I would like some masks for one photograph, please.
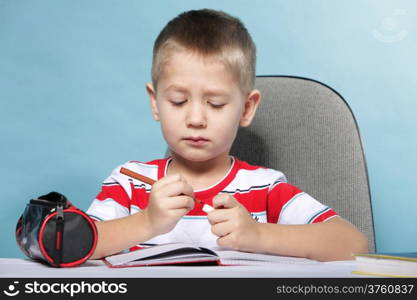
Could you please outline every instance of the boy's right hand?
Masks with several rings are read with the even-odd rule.
[[[179,219],[193,209],[194,205],[194,194],[193,189],[180,174],[174,174],[172,175],[168,175],[153,184],[147,208],[143,212],[146,216],[153,236],[169,232],[174,228]]]

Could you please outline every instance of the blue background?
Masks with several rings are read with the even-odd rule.
[[[168,21],[185,10],[209,7],[223,10],[240,18],[246,25],[258,47],[258,75],[291,75],[309,77],[328,84],[344,96],[356,116],[361,131],[369,170],[378,251],[417,251],[417,158],[417,73],[417,1],[411,1],[209,1],[116,1],[0,0],[0,168],[1,172],[0,257],[23,257],[14,240],[15,223],[30,198],[55,190],[64,194],[82,209],[86,209],[99,190],[101,182],[115,166],[128,160],[146,161],[163,156],[166,147],[158,124],[151,117],[145,85],[150,79],[151,54],[154,39]]]

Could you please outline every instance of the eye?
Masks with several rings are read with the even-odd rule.
[[[185,100],[180,101],[182,100],[169,100],[169,101],[173,106],[177,106],[178,107],[182,105],[187,101]]]
[[[209,103],[211,107],[215,108],[216,109],[220,109],[224,107],[226,105],[224,104],[219,104],[213,103]]]

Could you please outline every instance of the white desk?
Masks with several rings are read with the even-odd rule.
[[[0,277],[5,278],[22,278],[26,277],[49,278],[142,278],[154,278],[158,277],[171,278],[183,278],[187,277],[198,278],[269,278],[322,277],[326,278],[333,277],[345,278],[348,277],[363,277],[351,273],[355,265],[355,261],[348,261],[328,262],[311,265],[283,264],[271,264],[260,266],[169,266],[147,267],[121,268],[109,268],[101,260],[91,260],[78,267],[70,268],[54,268],[26,259],[0,258]]]

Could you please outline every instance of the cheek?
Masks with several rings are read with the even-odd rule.
[[[169,146],[171,148],[172,148],[179,136],[179,134],[178,130],[175,130],[175,127],[165,123],[162,122],[160,123],[161,127],[161,132],[164,138],[164,139]]]
[[[234,111],[229,111],[224,114],[221,118],[217,118],[215,122],[212,122],[212,125],[215,132],[218,132],[218,134],[228,138],[229,139],[234,138],[239,127],[240,115],[239,111],[233,110]]]
[[[223,128],[227,127],[229,129],[238,128],[239,126],[240,119],[241,113],[240,109],[236,108],[230,108],[222,113],[222,116],[215,122],[214,123],[215,126],[219,128]]]
[[[179,127],[177,126],[175,126],[175,122],[168,122],[167,119],[160,119],[164,121],[162,121],[160,122],[162,130],[163,130],[164,134],[168,137],[175,135],[176,131],[177,132],[179,131],[175,129]]]
[[[178,117],[179,117],[179,114],[176,114],[171,111],[165,110],[164,107],[160,107],[159,111],[160,121],[161,128],[165,137],[165,138],[169,139],[169,138],[174,136],[178,131],[176,130],[180,121]]]
[[[179,114],[168,107],[166,106],[168,105],[160,105],[158,108],[161,122],[162,122],[169,125],[170,124],[174,124],[178,122],[179,122]]]

